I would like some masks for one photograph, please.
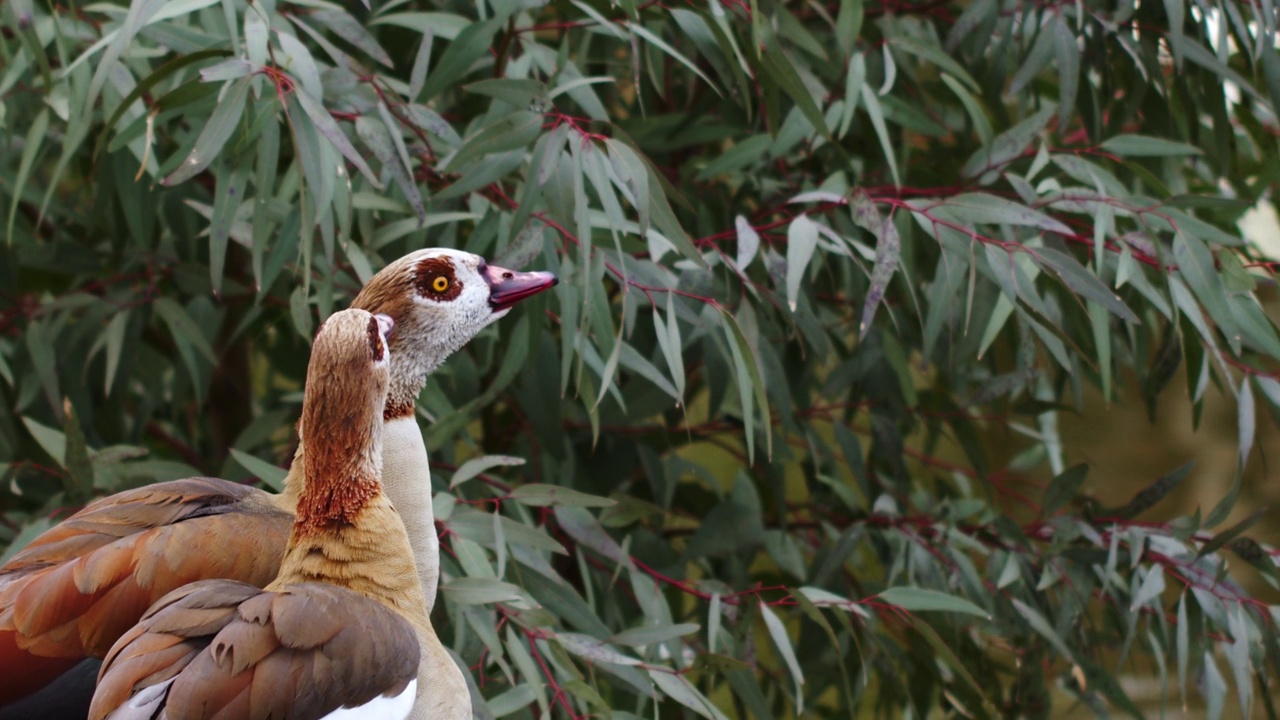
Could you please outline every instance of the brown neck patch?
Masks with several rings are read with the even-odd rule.
[[[413,399],[405,400],[400,400],[389,397],[384,408],[383,417],[384,422],[388,422],[395,419],[406,417],[413,417],[415,413],[415,403]]]
[[[335,528],[354,524],[358,515],[369,503],[381,493],[380,483],[375,479],[354,476],[345,478],[334,478],[320,487],[308,487],[299,498],[294,529],[294,533],[304,537],[330,532]]]
[[[304,479],[299,497],[294,532],[300,535],[316,534],[337,525],[352,523],[363,508],[380,494],[382,414],[389,378],[386,366],[370,367],[376,358],[385,352],[380,335],[369,335],[365,328],[328,327],[340,317],[344,323],[350,316],[338,314],[330,318],[317,338],[309,367],[300,431],[304,448],[303,460]],[[337,336],[339,332],[347,333],[340,341]]]

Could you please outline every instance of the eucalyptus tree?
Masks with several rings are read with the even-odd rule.
[[[278,484],[290,452],[309,340],[318,321],[345,304],[375,269],[414,248],[442,244],[560,273],[557,291],[523,304],[433,377],[417,405],[436,476],[436,507],[448,557],[437,625],[471,675],[478,717],[1047,717],[1056,712],[1143,715],[1120,677],[1155,677],[1161,708],[1195,703],[1217,718],[1228,704],[1274,718],[1278,607],[1247,592],[1240,581],[1277,583],[1276,552],[1244,534],[1261,513],[1227,526],[1253,446],[1257,405],[1280,410],[1280,339],[1259,298],[1273,267],[1246,244],[1235,224],[1276,180],[1280,73],[1275,5],[1234,0],[1148,3],[886,0],[653,2],[582,0],[389,0],[367,8],[319,0],[149,0],[91,4],[10,0],[0,5],[0,298],[1,540],[11,553],[92,495],[201,472]],[[1087,467],[1068,466],[1057,419],[1093,392],[1110,402],[1154,402],[1180,377],[1198,418],[1211,385],[1238,403],[1239,472],[1218,506],[1177,518],[1157,505],[1189,468],[1156,468],[1124,506],[1104,509],[1081,495]]]

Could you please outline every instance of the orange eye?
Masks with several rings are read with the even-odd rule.
[[[432,281],[431,288],[437,293],[443,293],[449,289],[450,285],[449,279],[443,276],[438,276]]]

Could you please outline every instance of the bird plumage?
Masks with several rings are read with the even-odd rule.
[[[416,690],[422,642],[440,644],[430,629],[425,601],[414,573],[413,555],[403,523],[382,491],[382,415],[389,375],[378,318],[358,309],[332,315],[318,333],[310,365],[300,431],[308,447],[296,515],[278,576],[263,589],[231,580],[206,580],[187,585],[163,597],[107,653],[90,713],[90,719],[216,718],[320,720],[343,708],[360,708],[377,701],[395,711],[391,718],[408,716]]]
[[[99,656],[163,594],[197,579],[223,577],[260,586],[276,575],[291,526],[307,447],[301,443],[282,494],[276,495],[213,478],[195,478],[154,485],[100,499],[40,537],[0,569],[0,677],[0,707],[42,687],[81,658]],[[415,559],[414,571],[429,610],[434,603],[439,575],[438,542],[432,511],[428,460],[413,407],[428,374],[487,325],[506,315],[512,304],[556,283],[550,273],[516,273],[489,265],[476,255],[453,250],[425,249],[398,259],[374,276],[353,302],[354,307],[391,316],[398,325],[391,343],[390,389],[383,413],[386,425],[384,489],[403,519]],[[446,654],[440,667],[463,680]],[[442,276],[450,285],[443,294],[434,290]]]

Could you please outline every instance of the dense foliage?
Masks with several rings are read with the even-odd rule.
[[[1047,717],[1054,707],[1141,717],[1117,675],[1153,674],[1165,704],[1202,703],[1215,718],[1229,701],[1273,718],[1280,612],[1236,584],[1242,572],[1277,583],[1276,553],[1242,534],[1259,515],[1226,527],[1238,489],[1194,518],[1147,512],[1186,475],[1186,468],[1152,468],[1149,487],[1122,508],[1099,508],[1077,497],[1086,468],[1065,466],[1056,420],[1091,387],[1110,400],[1143,398],[1149,408],[1182,367],[1198,413],[1210,383],[1239,401],[1240,468],[1250,459],[1257,403],[1280,411],[1280,337],[1255,294],[1271,268],[1253,257],[1234,224],[1277,178],[1278,16],[1271,1],[1055,2],[894,0],[653,2],[582,0],[376,0],[373,9],[319,0],[134,0],[131,4],[0,2],[0,470],[0,546],[11,552],[92,495],[195,473],[280,482],[313,327],[384,263],[422,245],[458,246],[510,265],[555,269],[564,282],[482,335],[431,380],[419,403],[448,551],[439,627],[475,679],[478,717],[923,717]]]

